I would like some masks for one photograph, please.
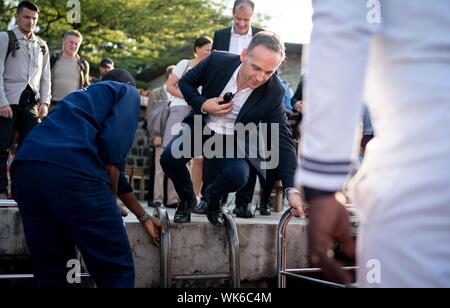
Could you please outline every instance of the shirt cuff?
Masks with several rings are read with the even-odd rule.
[[[204,112],[203,108],[203,104],[200,110],[202,114],[206,115],[209,113],[205,112]]]

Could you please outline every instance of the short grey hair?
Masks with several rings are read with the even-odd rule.
[[[285,47],[284,43],[280,37],[280,36],[273,32],[269,31],[261,31],[254,35],[251,41],[248,46],[247,50],[247,54],[251,54],[254,49],[258,46],[261,45],[281,55],[282,61],[286,58],[285,51]]]

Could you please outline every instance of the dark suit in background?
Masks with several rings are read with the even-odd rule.
[[[230,47],[230,44],[232,27],[230,27],[223,29],[219,30],[214,33],[212,50],[225,51],[229,51]],[[252,34],[254,35],[259,32],[263,31],[263,30],[252,26]]]

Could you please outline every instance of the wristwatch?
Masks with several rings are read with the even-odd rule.
[[[285,191],[285,195],[288,196],[291,194],[298,194],[299,196],[301,195],[299,190],[295,188],[291,187],[290,188],[286,188]]]

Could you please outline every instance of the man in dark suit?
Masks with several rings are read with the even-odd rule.
[[[253,37],[247,49],[239,56],[228,53],[216,52],[186,73],[179,83],[180,89],[187,102],[194,109],[184,121],[185,126],[181,132],[166,148],[161,157],[161,165],[165,173],[173,182],[181,201],[176,211],[174,221],[181,223],[190,222],[191,208],[195,206],[196,200],[189,172],[185,165],[193,158],[200,155],[209,156],[213,151],[215,156],[211,158],[216,168],[209,171],[216,177],[206,189],[206,197],[208,204],[207,219],[214,225],[224,224],[220,199],[225,194],[237,191],[246,184],[251,169],[255,168],[260,175],[265,175],[267,167],[262,155],[255,155],[255,148],[261,150],[251,136],[257,136],[257,124],[266,123],[277,130],[272,133],[272,139],[279,142],[271,146],[275,163],[271,168],[278,168],[290,204],[297,204],[301,209],[301,202],[299,192],[293,188],[293,178],[296,166],[296,157],[295,150],[283,105],[284,90],[278,77],[274,73],[285,58],[284,45],[276,34],[269,32],[261,32]],[[229,92],[234,93],[234,98],[225,104],[223,95]],[[250,129],[244,136],[240,135],[243,126]],[[221,150],[220,141],[225,141],[226,148]],[[201,85],[202,93],[197,92]]]
[[[222,29],[215,32],[213,42],[212,50],[227,51],[239,55],[248,45],[253,36],[264,30],[251,26],[251,23],[255,7],[254,1],[249,0],[235,0],[232,13],[233,19],[233,26]],[[253,217],[252,213],[247,209],[248,204],[251,202],[256,182],[256,174],[251,171],[249,182],[245,187],[236,194],[236,207],[233,213],[242,218],[249,218]],[[207,176],[204,171],[212,168],[210,159],[204,159],[204,169],[202,195],[205,195],[205,188],[209,185]],[[207,205],[206,200],[202,196],[202,200],[194,210],[195,213],[202,214],[206,213]],[[227,199],[227,194],[224,198]]]
[[[264,30],[251,26],[251,23],[255,6],[253,1],[247,0],[235,0],[232,13],[233,17],[233,26],[216,31],[214,35],[212,50],[226,51],[240,55],[243,49],[247,47],[253,35]]]

